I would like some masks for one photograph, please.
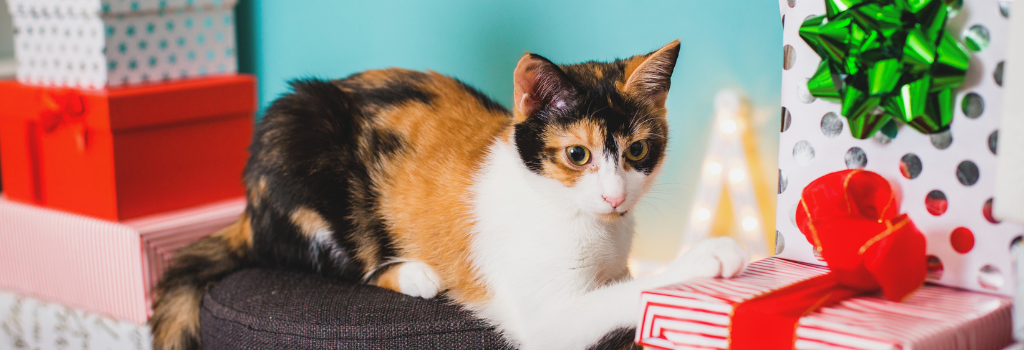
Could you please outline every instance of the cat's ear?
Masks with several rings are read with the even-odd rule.
[[[567,100],[573,90],[573,86],[565,74],[559,67],[542,56],[531,53],[527,53],[520,59],[514,72],[515,123],[521,122],[543,108],[562,108],[567,104]]]
[[[678,39],[653,52],[646,55],[636,56],[630,59],[625,68],[626,82],[624,86],[624,91],[637,97],[648,101],[655,106],[663,107],[670,87],[670,81],[680,50],[680,43]]]

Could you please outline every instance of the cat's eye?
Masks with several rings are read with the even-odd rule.
[[[591,157],[590,152],[586,147],[577,145],[566,148],[566,154],[571,163],[580,166],[584,165],[589,163]]]
[[[626,156],[629,160],[638,161],[644,158],[648,153],[648,146],[646,141],[637,141],[628,146]]]

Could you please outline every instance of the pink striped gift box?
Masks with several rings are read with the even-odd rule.
[[[846,300],[835,306],[823,308],[800,319],[796,334],[795,349],[950,349],[1001,349],[1011,344],[1011,299],[1003,297],[936,286],[925,285],[901,303],[890,302],[880,295],[863,296]],[[655,349],[728,349],[730,315],[735,305],[767,292],[827,273],[827,268],[788,261],[780,258],[770,258],[753,263],[740,275],[731,279],[699,279],[642,293],[642,310],[635,340],[638,344]]]
[[[140,324],[146,322],[150,313],[150,290],[154,286],[176,250],[229,225],[237,219],[245,207],[245,198],[240,198],[177,211],[143,217],[123,222],[113,222],[19,203],[0,197],[0,288],[25,294]]]

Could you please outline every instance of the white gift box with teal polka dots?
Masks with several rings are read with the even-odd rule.
[[[12,14],[42,13],[55,14],[114,15],[128,15],[149,12],[184,9],[207,8],[230,8],[236,4],[238,0],[6,0]]]
[[[18,81],[26,84],[94,88],[163,81],[237,72],[237,59],[233,7],[236,1],[218,0],[12,0],[8,2],[15,28],[15,47]]]
[[[959,11],[952,11],[945,29],[962,42],[968,35],[986,44],[979,50],[971,51],[970,66],[965,83],[956,90],[955,111],[950,131],[928,136],[901,124],[894,139],[879,133],[871,139],[857,140],[850,135],[846,118],[840,116],[841,104],[813,98],[805,85],[818,66],[821,58],[798,35],[799,26],[807,18],[825,13],[824,0],[786,0],[783,21],[784,56],[777,212],[777,256],[822,265],[812,246],[796,227],[794,215],[804,186],[823,175],[850,168],[861,168],[881,174],[894,186],[901,206],[900,213],[906,213],[926,237],[930,282],[1012,296],[1014,283],[1010,251],[1012,243],[1024,234],[1024,227],[992,216],[999,134],[1004,96],[1002,73],[1007,50],[1010,19],[1009,0],[963,0]]]

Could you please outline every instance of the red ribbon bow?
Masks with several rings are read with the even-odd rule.
[[[78,151],[84,153],[88,145],[88,131],[85,121],[85,109],[84,100],[80,94],[73,90],[66,90],[55,92],[44,92],[41,97],[43,109],[39,114],[39,120],[31,120],[27,123],[28,135],[28,149],[30,153],[33,193],[34,202],[41,204],[45,203],[43,188],[43,169],[42,134],[51,134],[55,132],[62,126],[70,126],[74,135]]]
[[[846,170],[826,175],[810,183],[803,191],[796,215],[797,226],[829,265],[830,273],[794,284],[759,296],[734,306],[729,341],[731,349],[794,349],[799,318],[817,310],[854,296],[881,290],[886,298],[893,301],[899,301],[910,295],[924,282],[926,275],[925,238],[907,216],[898,214],[899,207],[889,183],[877,173],[861,170]]]
[[[85,111],[83,98],[80,94],[73,90],[48,93],[42,94],[42,102],[44,109],[40,114],[40,126],[44,132],[51,133],[55,131],[62,125],[71,126],[75,127],[74,132],[79,151],[84,151],[87,146],[87,129],[85,125]]]

